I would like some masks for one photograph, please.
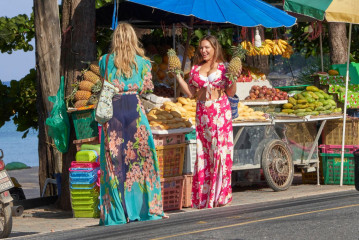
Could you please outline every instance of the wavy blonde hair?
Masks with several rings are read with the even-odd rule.
[[[114,64],[118,70],[117,69],[116,75],[120,76],[123,75],[127,78],[132,78],[132,70],[134,66],[138,73],[138,66],[135,58],[136,54],[148,60],[148,59],[144,54],[144,50],[142,46],[137,37],[136,33],[134,29],[130,24],[126,23],[119,23],[114,32],[112,38],[111,54],[114,53]]]
[[[217,62],[224,62],[223,51],[221,46],[216,37],[212,35],[206,35],[208,36],[204,36],[199,42],[199,44],[194,57],[194,63],[195,65],[202,64],[204,61],[202,56],[200,52],[200,44],[203,42],[201,41],[207,40],[211,45],[214,49],[213,63],[212,63],[211,67],[213,67],[212,65]]]

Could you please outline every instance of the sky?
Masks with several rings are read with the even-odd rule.
[[[13,51],[13,54],[0,53],[0,80],[3,81],[19,80],[28,74],[30,69],[35,67],[35,50],[31,51],[25,52],[21,50]],[[6,16],[10,18],[18,15],[19,14],[25,14],[29,16],[31,15],[33,4],[33,0],[0,0],[0,17]],[[31,44],[35,48],[35,42],[36,41],[32,40]]]

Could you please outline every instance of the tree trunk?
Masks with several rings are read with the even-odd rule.
[[[61,73],[65,78],[65,93],[67,97],[73,91],[72,84],[78,79],[80,79],[81,71],[88,66],[82,62],[91,61],[96,59],[95,19],[95,0],[63,0],[62,25],[62,36],[61,59]],[[72,143],[75,138],[75,133],[72,121],[71,122],[70,146],[68,152],[63,155],[62,187],[60,201],[60,208],[67,210],[71,209],[69,183],[69,169],[71,162],[75,160],[76,148]]]
[[[348,41],[346,28],[346,24],[344,23],[329,23],[329,38],[330,56],[330,60],[331,64],[345,64],[347,60]]]
[[[52,105],[48,100],[48,96],[56,95],[59,86],[60,46],[61,37],[60,32],[59,12],[57,0],[34,0],[34,13],[36,53],[37,87],[37,109],[39,116],[39,141],[38,145],[39,159],[39,178],[40,190],[41,192],[46,178],[53,178],[53,173],[61,171],[61,154],[55,147],[52,140],[48,135],[47,129],[45,125],[45,122],[51,111]],[[47,188],[46,194],[50,195],[54,195],[54,188]]]

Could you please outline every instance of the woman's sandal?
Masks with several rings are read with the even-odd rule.
[[[164,214],[162,217],[162,219],[168,219],[170,217],[168,215]]]

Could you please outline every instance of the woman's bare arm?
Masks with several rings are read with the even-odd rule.
[[[236,93],[236,82],[233,83],[233,84],[227,87],[226,92],[228,96],[233,97]]]
[[[194,97],[196,92],[194,88],[190,87],[185,81],[179,73],[178,75],[177,73],[176,78],[181,88],[184,92],[189,98],[193,98]]]

